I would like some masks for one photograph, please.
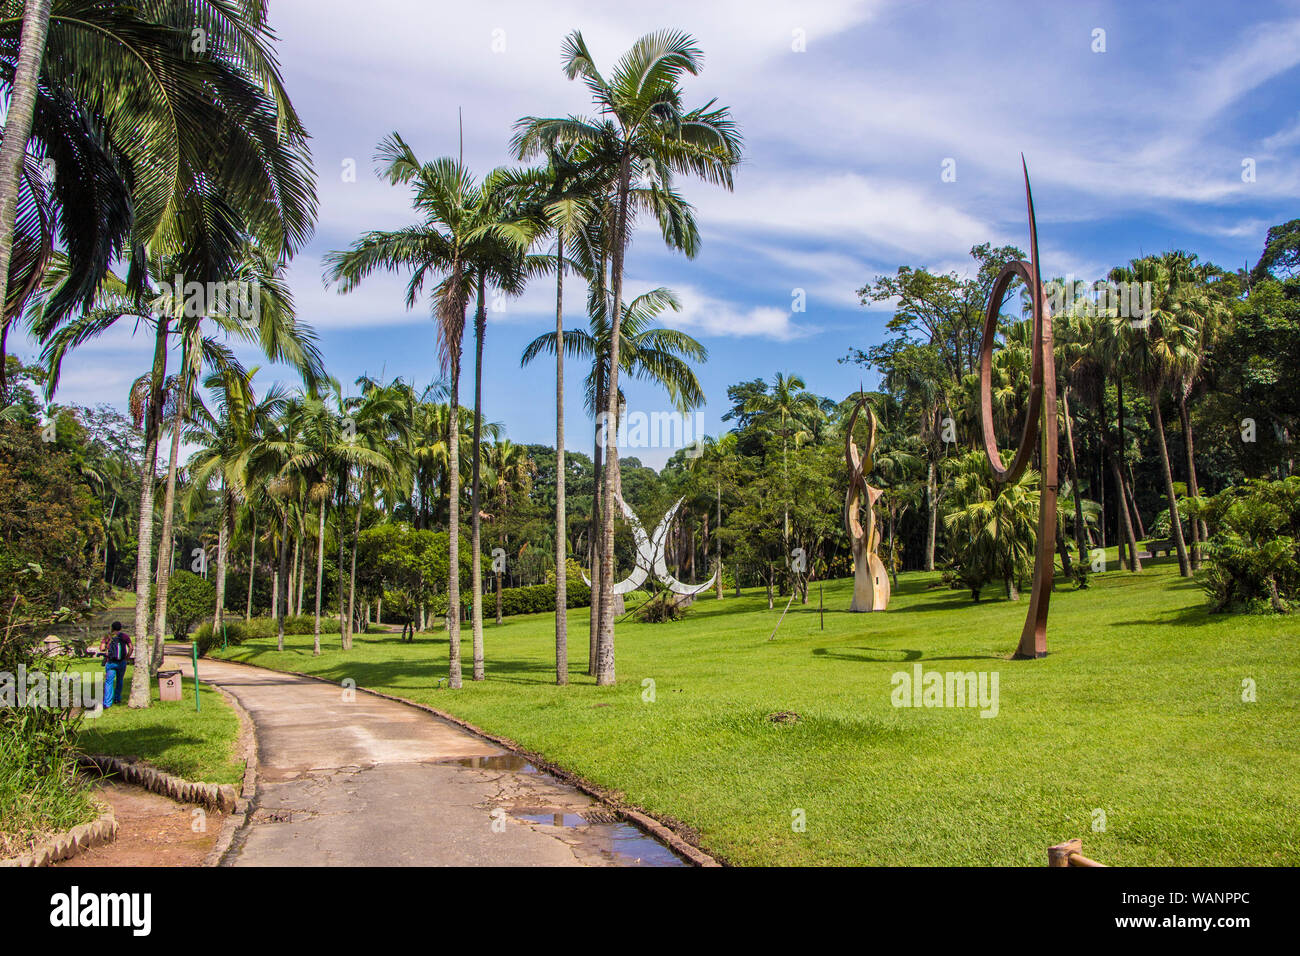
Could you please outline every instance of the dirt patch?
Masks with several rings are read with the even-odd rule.
[[[96,797],[112,806],[118,825],[118,836],[114,842],[88,851],[58,865],[66,867],[200,866],[221,831],[224,814],[181,803],[136,787],[109,780],[96,783]]]

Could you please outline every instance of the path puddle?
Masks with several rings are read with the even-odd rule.
[[[478,769],[537,774],[539,770],[521,756],[509,753],[499,755],[466,757],[435,761],[439,763]]]
[[[592,821],[577,813],[556,810],[551,812],[535,813],[513,813],[516,817],[539,825],[559,827],[572,831],[565,841],[596,852],[607,859],[625,865],[652,867],[683,867],[687,864],[661,843],[629,824],[621,822],[612,823]]]

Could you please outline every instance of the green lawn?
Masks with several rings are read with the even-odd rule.
[[[153,682],[151,707],[134,711],[126,705],[134,668],[127,668],[127,687],[122,703],[104,711],[101,717],[85,719],[77,742],[83,752],[142,758],[159,769],[191,781],[240,784],[245,766],[236,749],[240,726],[238,717],[219,692],[201,684],[199,712],[195,710],[192,682],[185,680],[182,700],[178,702],[159,702],[157,681]]]
[[[682,623],[618,625],[618,685],[600,689],[586,676],[587,610],[570,612],[571,687],[554,687],[552,615],[521,617],[486,627],[487,681],[469,682],[469,628],[464,631],[466,687],[458,693],[433,687],[446,673],[446,637],[423,635],[411,645],[389,636],[363,636],[346,656],[332,635],[321,658],[311,657],[311,636],[293,638],[282,654],[268,640],[230,649],[221,656],[342,680],[427,702],[510,738],[657,814],[675,817],[698,830],[703,846],[736,864],[1045,864],[1047,845],[1078,835],[1088,855],[1114,865],[1299,865],[1300,750],[1296,744],[1300,681],[1295,622],[1288,618],[1207,615],[1201,591],[1163,560],[1136,576],[1118,570],[1095,576],[1086,592],[1062,584],[1053,597],[1046,659],[1010,662],[1028,600],[971,602],[965,593],[925,587],[936,575],[904,574],[888,613],[849,615],[850,581],[825,584],[825,630],[819,629],[816,584],[809,605],[792,607],[775,642],[767,639],[784,603],[769,612],[761,593],[700,601]],[[998,672],[999,713],[986,720],[973,708],[894,708],[890,676],[919,662],[926,670]],[[798,712],[798,723],[777,724],[765,718],[777,710]],[[1257,685],[1257,703],[1242,702],[1247,677]],[[655,702],[643,702],[644,680],[655,681]],[[1105,811],[1105,830],[1094,833],[1095,811]],[[791,826],[800,809],[807,821],[804,833]]]

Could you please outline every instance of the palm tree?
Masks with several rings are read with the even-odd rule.
[[[506,439],[498,439],[485,449],[485,460],[488,483],[494,503],[494,520],[503,519],[512,499],[527,495],[532,483],[532,476],[536,470],[536,465],[528,455],[527,449]],[[496,624],[502,623],[502,573],[496,572]],[[565,566],[562,562],[557,568],[557,576],[565,575]],[[499,543],[504,547],[506,543],[504,528],[499,537]]]
[[[1150,397],[1154,429],[1161,461],[1172,534],[1182,576],[1190,577],[1191,569],[1181,524],[1166,441],[1161,406],[1164,390],[1171,383],[1181,380],[1195,364],[1196,328],[1182,322],[1183,287],[1194,281],[1189,256],[1180,252],[1169,252],[1161,256],[1132,260],[1130,266],[1112,270],[1111,279],[1131,283],[1151,283],[1152,290],[1150,314],[1137,324],[1126,317],[1112,316],[1109,325],[1122,357],[1120,362],[1129,368]]]
[[[755,422],[781,440],[783,492],[787,500],[784,507],[783,534],[785,553],[789,554],[788,451],[791,443],[797,448],[810,438],[812,421],[822,415],[817,396],[806,390],[806,383],[799,375],[778,373],[774,377],[771,389],[755,397],[745,410],[755,416]]]
[[[556,144],[546,150],[547,164],[529,172],[524,186],[525,201],[536,207],[538,217],[555,236],[556,310],[555,354],[556,366],[556,503],[555,507],[556,615],[555,620],[556,682],[560,685],[568,684],[567,613],[567,574],[563,573],[567,560],[567,539],[566,466],[565,460],[563,302],[566,240],[578,240],[597,210],[597,199],[606,186],[577,160],[582,154],[575,147]]]
[[[471,490],[471,579],[473,592],[471,614],[473,664],[472,681],[485,679],[482,610],[481,521],[482,376],[483,351],[486,333],[486,289],[490,283],[504,293],[515,295],[522,293],[528,274],[544,270],[549,263],[545,258],[525,255],[535,235],[535,225],[518,201],[517,178],[507,170],[493,170],[485,179],[477,195],[473,215],[484,231],[474,244],[470,259],[476,293],[475,328],[475,366]]]
[[[709,356],[706,348],[686,332],[655,325],[655,319],[667,309],[678,310],[681,304],[670,290],[660,287],[638,296],[624,305],[619,367],[623,375],[653,383],[666,390],[675,407],[684,413],[703,405],[703,390],[689,362],[705,362]],[[584,407],[595,420],[593,459],[598,489],[602,471],[602,451],[611,454],[605,468],[615,468],[613,430],[604,426],[602,410],[607,407],[613,337],[608,319],[613,301],[598,283],[589,287],[589,328],[564,330],[561,335],[566,355],[590,360],[591,366],[584,380]],[[528,343],[521,357],[521,367],[526,366],[542,354],[556,352],[556,338],[547,333]],[[603,610],[599,601],[593,599],[589,651],[589,674],[596,674],[599,623]],[[600,542],[596,534],[598,503],[592,514],[592,588],[595,595],[601,569]],[[618,396],[619,408],[626,404],[620,389]]]
[[[580,31],[567,36],[563,51],[565,74],[571,79],[582,77],[603,120],[574,117],[523,120],[525,132],[518,144],[521,155],[535,152],[550,143],[584,145],[600,156],[604,167],[615,172],[616,217],[611,241],[612,354],[620,354],[625,252],[633,225],[630,196],[633,183],[647,178],[669,188],[674,173],[692,174],[731,189],[733,169],[740,160],[741,140],[726,107],[715,107],[713,101],[692,111],[683,108],[680,81],[684,74],[698,75],[703,55],[690,35],[669,30],[646,34],[619,60],[608,80],[600,73]],[[614,508],[606,506],[602,517],[597,684],[607,685],[615,683],[612,604]],[[618,363],[612,363],[608,388],[607,420],[617,423],[619,412]],[[613,501],[617,467],[606,468],[604,494],[606,504]],[[610,447],[611,464],[617,455]]]
[[[463,339],[468,303],[484,256],[504,239],[529,240],[524,230],[501,223],[492,204],[483,202],[483,190],[459,161],[447,158],[421,163],[399,134],[393,133],[381,143],[377,155],[380,176],[394,185],[412,186],[414,208],[424,217],[420,223],[395,231],[372,231],[357,239],[348,251],[326,255],[326,282],[337,283],[341,292],[350,292],[374,271],[411,271],[405,304],[411,309],[422,293],[426,283],[441,275],[433,294],[441,367],[449,376],[449,408],[448,431],[449,527],[448,633],[449,637],[449,687],[461,688],[460,631],[459,544],[460,527],[459,388]]]
[[[390,467],[383,477],[387,497],[391,500],[395,492],[396,480],[409,474],[400,454],[410,440],[409,424],[404,415],[406,408],[401,389],[362,379],[357,382],[364,385],[362,396],[345,401],[345,410],[353,423],[353,441],[386,459]],[[344,650],[351,649],[352,626],[355,619],[356,567],[357,545],[360,533],[363,505],[373,493],[376,484],[374,471],[363,465],[357,475],[356,513],[353,527],[347,605],[344,615],[342,593],[340,589],[340,614],[342,621]],[[343,498],[346,505],[346,479]]]
[[[9,273],[13,249],[14,226],[18,203],[20,178],[24,165],[27,142],[31,134],[37,95],[38,76],[48,31],[51,0],[26,0],[23,11],[14,83],[6,117],[3,140],[0,144],[0,306],[7,306]],[[9,325],[9,315],[6,307],[0,339],[0,384],[2,386],[5,366],[3,344]]]
[[[296,420],[298,439],[283,449],[285,460],[281,473],[286,476],[299,475],[308,490],[308,500],[318,503],[318,524],[316,536],[316,557],[317,561],[315,597],[314,657],[320,654],[320,621],[323,587],[326,508],[330,497],[331,481],[350,468],[363,467],[384,473],[392,467],[383,455],[345,439],[343,423],[323,398],[315,394],[308,394],[291,402],[286,411],[287,416]]]
[[[187,440],[199,446],[188,462],[190,490],[185,509],[186,515],[193,514],[215,478],[219,486],[219,522],[216,579],[216,605],[213,621],[214,633],[219,633],[223,620],[229,532],[234,523],[235,514],[239,501],[250,502],[254,492],[246,455],[249,448],[267,432],[275,419],[286,407],[287,399],[282,389],[273,385],[259,400],[253,391],[254,368],[247,371],[229,367],[211,372],[203,382],[204,388],[216,394],[217,402],[215,414],[201,399],[193,403],[194,424],[186,433]],[[252,565],[250,560],[250,602]]]
[[[32,0],[28,4],[7,0],[0,18],[0,86],[9,87],[11,103],[0,165],[0,290],[7,307],[0,336],[0,370],[5,332],[20,310],[22,291],[33,292],[48,261],[56,231],[67,251],[67,279],[46,304],[41,322],[58,325],[77,305],[88,306],[108,265],[120,258],[130,259],[131,290],[140,291],[145,250],[156,256],[181,254],[181,272],[203,282],[220,243],[199,241],[195,235],[214,237],[234,221],[289,255],[309,237],[315,219],[316,199],[306,133],[287,96],[273,52],[265,5],[203,0],[164,4],[88,3],[83,0]],[[43,185],[21,162],[30,135],[33,155],[53,165],[53,184]],[[195,56],[190,37],[203,37],[203,55]],[[19,257],[9,262],[10,244]]]

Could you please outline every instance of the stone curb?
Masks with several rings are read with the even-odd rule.
[[[117,837],[118,825],[111,808],[106,807],[97,819],[89,823],[79,825],[42,843],[30,853],[0,861],[0,867],[45,867],[71,858],[92,848],[112,842]]]
[[[652,816],[636,806],[624,803],[610,791],[589,782],[576,774],[557,765],[538,754],[525,749],[510,739],[484,730],[471,723],[435,707],[379,691],[357,686],[355,690],[422,710],[507,750],[526,758],[531,764],[571,785],[610,809],[629,822],[663,842],[679,855],[698,867],[721,867],[725,863],[710,855]],[[304,678],[337,687],[342,686],[335,681],[302,672],[281,670],[250,662],[210,658],[214,661],[250,667]]]
[[[224,820],[222,830],[212,848],[201,863],[203,867],[219,866],[230,849],[235,834],[247,820],[256,791],[258,762],[258,751],[255,725],[248,713],[235,696],[216,684],[208,685],[220,692],[239,717],[241,728],[237,744],[245,764],[243,779],[235,808]]]
[[[83,769],[94,769],[102,776],[116,776],[123,781],[180,802],[195,804],[226,813],[234,813],[237,808],[238,796],[232,784],[212,784],[188,781],[157,769],[136,758],[91,754],[85,754],[78,758]]]

